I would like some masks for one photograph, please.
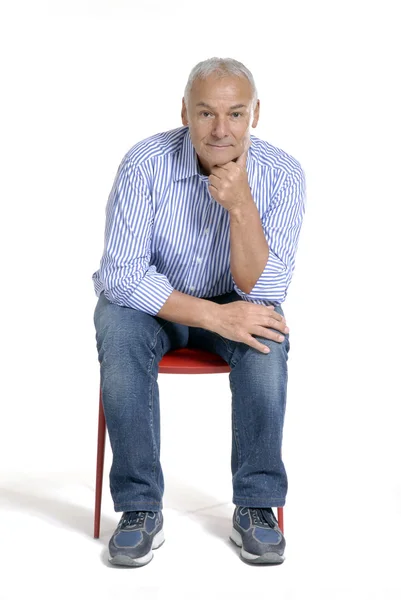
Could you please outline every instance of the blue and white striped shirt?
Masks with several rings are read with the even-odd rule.
[[[283,151],[253,136],[247,159],[248,179],[253,199],[258,209],[269,248],[269,257],[263,272],[249,295],[239,288],[231,275],[230,266],[230,217],[225,208],[213,199],[208,189],[208,177],[200,172],[197,157],[187,126],[155,135],[134,145],[121,162],[106,206],[105,246],[99,269],[92,276],[97,297],[103,290],[107,299],[114,304],[134,308],[155,316],[174,290],[201,298],[217,296],[235,290],[243,300],[265,305],[280,305],[285,299],[294,268],[296,251],[305,208],[305,187],[303,170],[295,159]]]

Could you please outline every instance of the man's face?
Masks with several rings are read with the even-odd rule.
[[[228,76],[220,77],[214,73],[205,79],[198,79],[194,81],[189,99],[189,107],[185,106],[184,99],[182,109],[182,123],[189,126],[190,136],[200,162],[206,173],[210,173],[210,169],[217,165],[225,164],[236,159],[249,148],[250,134],[250,127],[256,127],[259,117],[259,100],[253,112],[253,102],[251,85],[245,77]]]

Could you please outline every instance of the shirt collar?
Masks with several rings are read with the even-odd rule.
[[[188,127],[184,135],[182,145],[177,155],[174,173],[174,181],[185,179],[200,174],[196,152],[191,140]]]
[[[186,126],[186,131],[183,137],[182,145],[177,155],[174,171],[174,181],[185,179],[197,175],[202,176],[199,166],[198,160],[195,149],[190,138],[189,128]],[[251,146],[248,152],[247,161],[247,170],[249,176],[253,150]],[[251,138],[255,136],[251,136]]]

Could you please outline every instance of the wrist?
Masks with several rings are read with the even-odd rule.
[[[242,222],[245,218],[249,217],[249,216],[252,211],[256,206],[253,200],[252,196],[249,196],[240,201],[233,207],[229,211],[230,219],[238,222]]]
[[[220,318],[220,305],[212,301],[208,301],[208,306],[206,311],[205,311],[203,328],[211,331],[215,331],[215,325],[219,322]]]

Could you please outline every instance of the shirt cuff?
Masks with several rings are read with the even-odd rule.
[[[252,289],[248,294],[239,288],[233,279],[234,288],[237,293],[243,300],[259,304],[268,305],[276,305],[282,303],[286,296],[286,292],[288,285],[289,274],[286,266],[274,253],[270,251],[267,263],[262,273]]]
[[[101,283],[99,279],[94,278],[96,292],[99,296],[103,290],[105,296],[110,302],[120,306],[131,308],[144,312],[153,316],[157,315],[160,310],[171,294],[174,290],[166,276],[157,272],[155,266],[150,266],[139,282],[135,278],[131,276],[120,279],[119,283],[114,285],[108,286]]]
[[[146,274],[136,287],[134,296],[132,299],[132,307],[147,313],[153,316],[157,315],[167,300],[174,290],[173,286],[169,282],[165,275],[158,273],[155,266],[150,266]]]

